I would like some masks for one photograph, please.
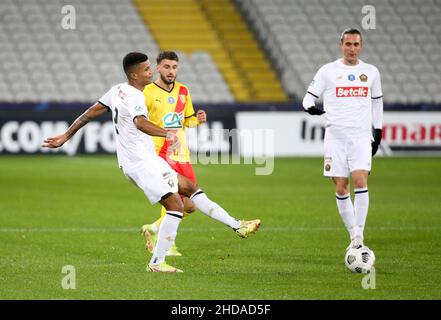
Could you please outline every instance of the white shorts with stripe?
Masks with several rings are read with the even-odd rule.
[[[372,151],[371,142],[371,134],[365,133],[353,135],[339,136],[334,136],[327,130],[325,134],[324,147],[324,176],[329,177],[349,177],[350,173],[356,170],[362,170],[371,171],[371,155]]]
[[[158,156],[156,156],[145,161],[141,161],[129,167],[122,168],[125,175],[141,189],[152,204],[154,204],[161,200],[162,197],[169,193],[178,193],[178,181],[177,174],[169,165],[165,160]]]

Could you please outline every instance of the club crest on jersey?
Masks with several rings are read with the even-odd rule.
[[[363,74],[359,76],[360,81],[363,82],[367,82],[368,78],[365,74]]]
[[[183,114],[184,113],[170,112],[163,117],[163,121],[165,128],[169,129],[176,128],[182,128]]]
[[[186,102],[186,95],[181,94],[180,93],[179,98],[182,104],[185,104]]]
[[[168,99],[168,103],[171,104],[172,104],[176,101],[175,100],[173,97],[169,97]]]
[[[127,93],[126,93],[120,89],[118,93],[118,96],[122,99],[124,100],[127,96]]]
[[[327,173],[328,172],[331,170],[332,162],[332,158],[330,157],[326,157],[324,160],[324,169]]]
[[[353,74],[349,74],[348,77],[349,82],[350,81],[354,81],[355,79],[355,75]]]

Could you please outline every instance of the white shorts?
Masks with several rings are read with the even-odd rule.
[[[145,161],[141,162],[129,168],[122,168],[125,175],[142,190],[152,204],[154,204],[161,200],[163,196],[169,193],[178,193],[178,175],[168,164],[165,160],[158,156],[157,156]]]
[[[350,173],[356,170],[362,170],[371,171],[371,157],[372,151],[370,134],[350,135],[343,137],[336,138],[327,132],[325,133],[324,148],[324,176],[329,177],[349,177]]]

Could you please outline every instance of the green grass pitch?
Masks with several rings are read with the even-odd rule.
[[[184,274],[152,274],[144,271],[149,257],[145,250],[143,238],[138,232],[140,225],[157,219],[159,207],[150,205],[144,195],[125,179],[117,167],[115,156],[77,157],[50,156],[30,157],[1,156],[0,162],[0,299],[441,299],[441,160],[437,158],[375,158],[369,185],[371,203],[365,233],[366,243],[376,254],[375,289],[363,289],[362,280],[365,275],[349,273],[343,262],[348,236],[336,208],[333,186],[322,174],[322,160],[317,158],[296,158],[276,159],[274,174],[266,176],[255,176],[255,165],[195,165],[199,183],[209,196],[233,215],[242,218],[261,218],[262,228],[248,239],[240,239],[228,228],[198,212],[182,222],[176,243],[184,256],[168,258],[169,263],[184,270]],[[76,290],[62,289],[62,268],[66,265],[74,265],[76,273]]]

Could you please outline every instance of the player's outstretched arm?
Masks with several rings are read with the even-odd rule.
[[[52,148],[56,148],[60,147],[67,141],[81,128],[85,125],[92,119],[101,115],[109,111],[107,107],[98,102],[89,108],[73,122],[66,132],[60,135],[53,137],[46,138],[43,143],[41,147]]]

